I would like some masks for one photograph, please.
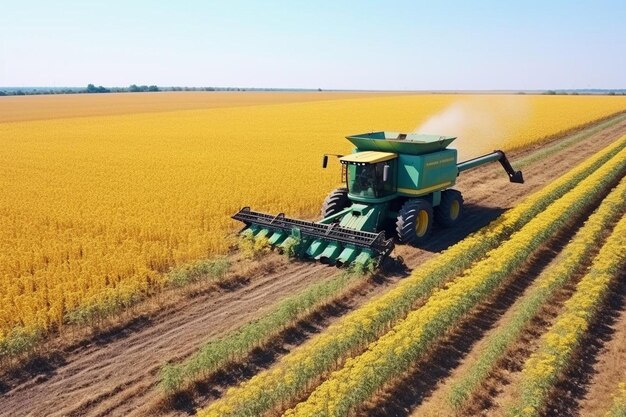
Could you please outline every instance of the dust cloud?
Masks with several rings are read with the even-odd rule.
[[[452,136],[457,136],[456,141],[450,146],[459,150],[459,160],[466,159],[501,148],[505,150],[507,136],[513,134],[529,116],[529,104],[526,97],[485,96],[476,96],[468,99],[456,101],[438,113],[433,115],[414,129],[414,133],[419,133]]]

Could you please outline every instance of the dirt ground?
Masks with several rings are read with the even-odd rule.
[[[317,264],[277,262],[274,271],[247,277],[234,285],[184,298],[180,302],[149,315],[144,315],[113,331],[86,339],[33,364],[27,373],[0,381],[0,416],[119,416],[152,414],[161,397],[156,383],[159,369],[165,362],[180,360],[190,355],[208,339],[218,336],[262,315],[274,304],[289,295],[297,293],[313,282],[337,273],[335,268]],[[525,185],[510,184],[500,166],[495,164],[462,174],[456,187],[464,194],[466,211],[461,227],[434,231],[433,238],[427,247],[420,249],[398,246],[393,254],[403,258],[407,268],[388,268],[388,279],[370,281],[350,299],[343,300],[343,306],[321,317],[312,318],[318,331],[338,317],[389,286],[430,257],[488,223],[525,196],[539,189],[580,162],[626,133],[626,122],[622,121],[570,147],[532,163],[524,169]],[[623,360],[624,312],[616,320],[616,334],[621,336],[604,344],[594,369],[594,376],[580,405],[581,415],[590,415],[583,410],[593,410],[595,396],[605,401],[608,394],[597,380],[610,373],[615,375],[616,360]],[[158,409],[162,415],[186,414],[210,399],[210,394],[187,408],[175,409],[162,407]],[[509,154],[514,166],[516,159],[532,153],[532,149]],[[286,342],[279,348],[287,352],[293,343]],[[269,366],[281,352],[262,366]],[[303,332],[301,338],[307,338],[307,332]]]

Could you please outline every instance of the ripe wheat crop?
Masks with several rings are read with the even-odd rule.
[[[350,148],[343,135],[374,130],[410,131],[457,105],[491,115],[488,130],[474,124],[459,128],[457,145],[467,153],[478,153],[499,147],[510,150],[626,109],[626,101],[620,97],[582,97],[419,95],[329,96],[322,100],[287,98],[238,100],[233,95],[225,105],[181,98],[180,104],[142,104],[140,99],[135,103],[109,101],[92,105],[82,97],[71,119],[67,100],[60,104],[51,98],[32,97],[33,105],[20,107],[31,115],[11,113],[0,119],[0,328],[0,342],[9,336],[61,328],[74,311],[84,309],[116,310],[167,286],[170,269],[225,252],[230,244],[224,236],[238,228],[228,217],[245,204],[269,212],[283,211],[292,216],[315,217],[325,194],[339,183],[339,169],[320,170],[320,157],[323,152],[348,152]],[[6,100],[27,100],[31,97],[0,98],[0,109],[11,109]],[[155,95],[155,100],[168,100],[169,95]],[[57,111],[41,110],[58,105]],[[435,133],[456,134],[456,130]]]

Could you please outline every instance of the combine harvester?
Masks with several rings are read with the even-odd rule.
[[[457,164],[457,150],[446,148],[457,138],[422,134],[401,134],[393,132],[375,132],[346,137],[356,148],[353,153],[345,156],[337,155],[342,165],[342,178],[348,187],[336,189],[328,195],[322,206],[322,220],[314,222],[288,218],[282,213],[273,215],[256,212],[246,206],[232,217],[246,224],[241,233],[256,238],[266,238],[269,244],[283,251],[287,249],[296,257],[317,260],[323,263],[340,266],[353,263],[365,266],[373,262],[380,263],[394,248],[394,237],[399,242],[417,246],[426,241],[435,219],[441,226],[450,227],[457,223],[463,211],[463,198],[459,191],[451,189],[460,173],[493,161],[499,161],[509,176],[510,182],[523,183],[522,172],[513,170],[503,151],[498,150],[486,155]],[[324,155],[322,166],[326,168],[329,155]]]

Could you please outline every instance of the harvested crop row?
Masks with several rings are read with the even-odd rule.
[[[210,341],[203,346],[199,348],[198,352],[180,364],[165,365],[161,370],[161,386],[166,393],[171,394],[188,387],[191,382],[200,378],[205,378],[212,373],[228,364],[246,357],[254,349],[263,345],[290,325],[346,294],[365,277],[364,274],[346,272],[322,282],[314,283],[300,293],[286,299],[279,303],[268,313],[260,319],[247,323],[218,339]]]
[[[563,250],[553,265],[547,269],[538,277],[528,293],[513,306],[511,318],[491,334],[480,354],[462,376],[451,386],[448,397],[450,405],[456,408],[461,407],[471,396],[474,391],[485,379],[490,373],[500,358],[506,353],[508,348],[518,339],[532,318],[536,316],[544,304],[559,289],[568,283],[572,277],[581,272],[603,240],[603,232],[611,227],[613,223],[619,219],[626,208],[626,179],[622,179],[620,183],[604,200],[598,209],[593,213],[567,246]]]
[[[432,342],[447,331],[463,316],[491,293],[537,249],[553,235],[566,226],[573,219],[577,219],[584,210],[600,198],[616,179],[621,177],[626,166],[626,149],[622,151],[564,196],[557,200],[517,232],[445,288],[435,292],[424,306],[412,312],[389,332],[371,344],[362,355],[347,360],[343,368],[335,372],[312,393],[307,400],[284,414],[289,417],[332,416],[344,416],[357,407],[396,376],[405,372],[419,355],[425,352]]]
[[[392,290],[366,304],[329,327],[326,331],[284,357],[278,364],[269,370],[258,374],[250,380],[230,390],[220,399],[200,413],[206,416],[254,416],[275,408],[312,389],[323,373],[338,367],[346,356],[357,353],[410,311],[418,300],[427,296],[450,277],[458,274],[533,218],[557,198],[563,195],[626,146],[626,136],[617,141],[530,197],[487,227],[458,243],[424,265]]]
[[[613,281],[619,276],[619,272],[626,264],[626,216],[619,222],[594,260],[590,270],[577,285],[575,293],[565,304],[564,309],[548,332],[542,336],[539,348],[525,363],[519,383],[521,389],[519,397],[509,415],[537,416],[544,407],[551,389],[560,374],[569,365],[569,360],[596,314],[598,308],[603,302]]]

